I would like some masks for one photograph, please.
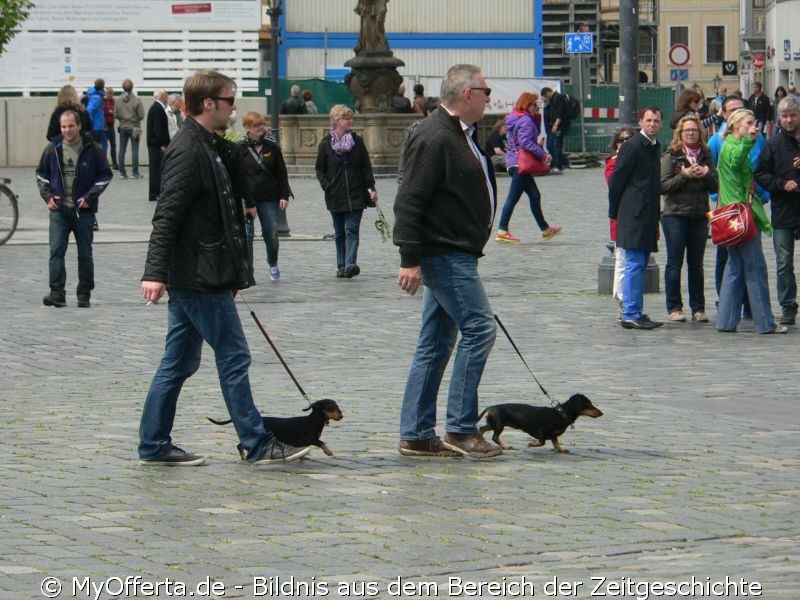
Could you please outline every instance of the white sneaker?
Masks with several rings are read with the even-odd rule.
[[[276,282],[280,280],[280,271],[276,264],[276,266],[274,266],[270,267],[269,273],[270,279],[271,281]]]

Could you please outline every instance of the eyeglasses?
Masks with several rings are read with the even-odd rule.
[[[224,97],[218,96],[212,96],[211,98],[216,101],[221,101],[219,100],[226,102],[229,106],[233,105],[235,101],[235,97],[233,96]]]
[[[479,90],[483,92],[486,96],[490,96],[492,91],[492,89],[488,87],[471,87],[468,89],[475,90]]]
[[[699,129],[693,128],[689,129],[684,129],[683,128],[682,133],[699,133]]]

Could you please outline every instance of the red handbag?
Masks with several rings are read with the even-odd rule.
[[[544,161],[538,158],[531,152],[520,147],[517,140],[519,140],[514,129],[514,136],[517,155],[517,159],[518,175],[524,175],[539,176],[549,174],[550,168]]]
[[[550,168],[544,161],[538,158],[530,152],[521,148],[517,148],[517,159],[518,173],[521,175],[527,175],[536,176],[549,174]]]
[[[710,220],[712,243],[726,247],[736,247],[741,246],[753,239],[757,231],[757,227],[750,202],[744,203],[732,203],[716,209],[711,214]]]

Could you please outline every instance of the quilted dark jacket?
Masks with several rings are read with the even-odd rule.
[[[142,280],[165,282],[168,286],[203,291],[218,291],[222,289],[244,289],[255,284],[247,263],[247,247],[241,194],[235,192],[231,176],[224,162],[236,156],[238,152],[233,144],[207,131],[190,116],[182,128],[171,142],[165,154],[162,175],[162,191],[152,221],[153,226]]]

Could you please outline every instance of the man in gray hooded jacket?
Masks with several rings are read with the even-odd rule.
[[[145,115],[143,105],[139,97],[133,93],[133,83],[129,78],[122,82],[123,94],[117,100],[115,107],[115,117],[119,122],[119,135],[120,139],[118,163],[121,177],[128,178],[125,168],[125,158],[128,142],[131,141],[132,165],[132,173],[134,178],[141,178],[139,171],[139,142],[142,132],[141,123]]]

